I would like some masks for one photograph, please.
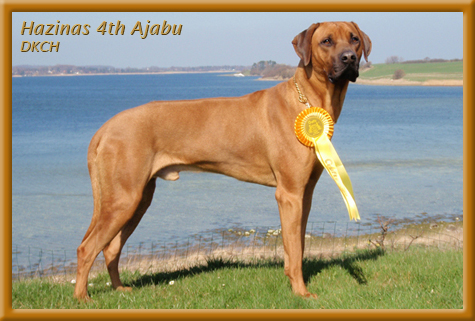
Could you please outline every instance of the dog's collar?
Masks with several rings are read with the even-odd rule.
[[[297,91],[299,95],[299,101],[307,106],[307,108],[310,108],[311,106],[308,101],[307,97],[301,92],[294,75],[293,79],[296,87]]]

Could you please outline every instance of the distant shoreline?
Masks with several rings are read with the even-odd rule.
[[[384,78],[375,80],[371,80],[358,78],[355,83],[361,85],[390,86],[463,86],[463,80],[449,79],[445,80],[431,79],[423,82],[400,79],[395,80],[388,78]],[[58,77],[65,76],[63,77],[80,76],[100,76],[123,75],[152,75],[175,74],[193,74],[216,73],[236,73],[235,71],[219,70],[212,71],[173,71],[151,72],[141,72],[119,73],[109,73],[65,74],[50,74],[26,76],[16,75],[12,75],[12,78],[44,77]],[[289,79],[275,78],[268,78],[263,77],[256,79],[260,81],[285,81]]]
[[[449,79],[445,80],[433,79],[428,80],[423,82],[406,80],[404,79],[400,79],[394,80],[389,78],[385,78],[374,80],[362,79],[358,78],[355,84],[362,85],[387,86],[463,86],[463,80]],[[260,78],[256,80],[265,81],[285,81],[289,79],[264,78]]]
[[[444,80],[442,79],[432,79],[421,82],[417,81],[413,81],[402,79],[398,79],[396,80],[388,78],[385,78],[376,80],[361,79],[357,79],[356,84],[365,85],[390,86],[463,86],[463,80],[449,79]]]
[[[19,78],[40,77],[59,77],[63,76],[67,77],[74,76],[100,76],[105,75],[103,76],[118,75],[145,75],[168,74],[190,74],[213,73],[232,73],[235,71],[217,70],[211,71],[173,71],[151,72],[141,72],[119,73],[81,73],[75,74],[77,73],[69,74],[50,74],[32,75],[26,76],[16,75],[12,75],[12,78]]]

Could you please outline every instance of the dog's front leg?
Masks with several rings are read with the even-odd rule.
[[[310,208],[308,204],[304,204],[308,201],[308,187],[294,188],[286,188],[278,186],[276,190],[276,199],[278,203],[282,229],[282,235],[284,247],[284,268],[285,274],[289,277],[293,292],[304,297],[312,297],[316,298],[316,295],[308,292],[304,282],[302,270],[302,262],[304,246],[304,238],[301,236],[304,235],[309,212]],[[314,183],[310,190],[313,190]]]

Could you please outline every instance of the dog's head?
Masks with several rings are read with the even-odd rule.
[[[313,24],[294,38],[292,43],[297,54],[301,59],[304,66],[311,66],[315,72],[322,73],[326,75],[330,82],[335,83],[341,80],[348,80],[354,82],[359,75],[358,71],[360,59],[364,55],[366,61],[371,51],[372,45],[370,38],[363,32],[359,28],[357,24],[353,22],[325,22]]]

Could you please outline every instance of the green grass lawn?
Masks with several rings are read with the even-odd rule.
[[[404,79],[418,81],[423,81],[431,79],[438,79],[442,80],[453,79],[463,79],[463,61],[456,61],[454,62],[426,63],[410,63],[402,64],[404,63],[388,64],[376,64],[370,69],[362,71],[360,74],[360,79],[372,80],[384,78],[391,78],[396,70],[402,69],[405,73]]]
[[[364,250],[330,259],[306,259],[304,263],[304,273],[309,291],[317,294],[319,299],[305,299],[292,294],[289,281],[283,272],[283,264],[270,259],[249,263],[225,261],[218,259],[209,261],[205,265],[173,272],[146,274],[124,272],[122,276],[125,284],[133,287],[133,292],[121,293],[111,289],[106,272],[90,280],[89,293],[94,301],[89,303],[78,303],[72,297],[74,285],[67,283],[55,283],[46,279],[33,279],[13,282],[12,305],[14,309],[463,309],[463,250],[443,251],[439,249],[413,246],[407,251]]]

